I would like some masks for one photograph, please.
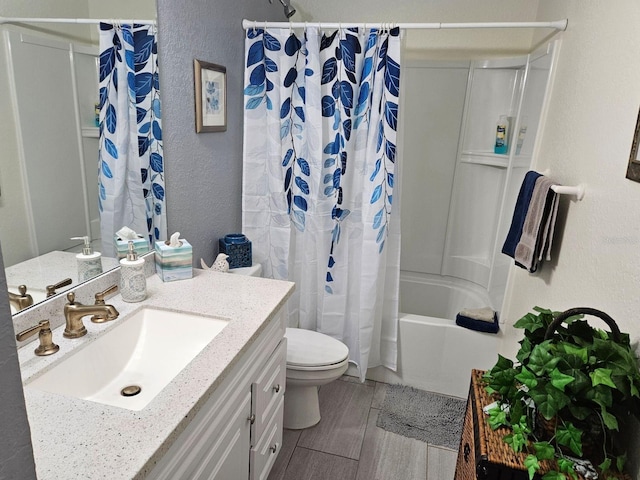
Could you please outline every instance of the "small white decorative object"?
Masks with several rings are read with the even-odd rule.
[[[219,253],[217,257],[212,266],[212,269],[217,271],[224,272],[228,272],[229,270],[229,264],[228,260],[229,256],[223,253]]]
[[[223,253],[219,253],[214,262],[210,268],[201,257],[201,265],[203,269],[208,270],[223,272],[229,272],[229,264],[228,260],[229,256]]]

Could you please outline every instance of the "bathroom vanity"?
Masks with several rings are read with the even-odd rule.
[[[206,478],[229,479],[266,479],[282,443],[282,419],[286,372],[285,317],[281,309],[293,290],[293,283],[245,276],[195,270],[193,279],[164,283],[155,274],[148,278],[148,297],[144,302],[133,304],[123,302],[119,294],[105,300],[121,312],[117,320],[102,324],[92,324],[87,316],[83,319],[89,334],[79,339],[67,339],[62,336],[63,325],[53,329],[53,341],[60,346],[60,351],[48,357],[36,357],[33,352],[38,342],[21,347],[19,353],[38,480],[99,478],[122,479],[189,479]],[[141,409],[135,410],[89,400],[70,394],[52,393],[37,387],[37,379],[74,362],[61,364],[65,357],[91,353],[97,363],[103,360],[97,345],[106,337],[115,333],[120,324],[138,315],[143,308],[173,312],[189,328],[188,315],[210,316],[227,321],[226,326]],[[90,281],[84,287],[92,290],[78,295],[88,304],[95,287]],[[166,352],[166,359],[172,359],[170,345]],[[181,336],[176,334],[172,340],[178,345]],[[64,372],[73,378],[74,369]]]

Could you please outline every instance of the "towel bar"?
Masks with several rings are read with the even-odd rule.
[[[551,188],[555,193],[561,194],[574,195],[579,202],[583,199],[586,189],[584,184],[580,184],[576,186],[553,185]],[[551,170],[547,169],[539,173],[544,176],[550,176]]]

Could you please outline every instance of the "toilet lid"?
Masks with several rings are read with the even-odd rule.
[[[333,365],[342,362],[348,357],[349,351],[347,346],[341,342],[327,335],[314,331],[298,328],[287,328],[285,335],[287,339],[287,364],[293,366],[307,367]]]

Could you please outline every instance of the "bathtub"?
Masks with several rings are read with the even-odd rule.
[[[491,305],[486,291],[474,284],[449,277],[434,276],[401,272],[400,281],[400,301],[398,353],[398,371],[394,373],[382,366],[368,370],[367,378],[390,383],[400,383],[424,390],[463,398],[467,398],[471,369],[488,369],[496,363],[501,334],[491,334],[472,331],[455,325],[455,316],[462,308],[477,308]]]

